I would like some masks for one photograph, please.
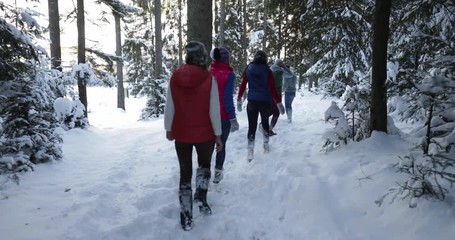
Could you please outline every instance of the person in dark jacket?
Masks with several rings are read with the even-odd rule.
[[[217,84],[207,69],[207,65],[208,55],[203,44],[195,41],[190,41],[185,47],[186,53],[185,64],[174,71],[169,82],[169,86],[167,92],[164,120],[166,132],[166,138],[171,141],[175,139],[175,146],[180,168],[179,198],[180,206],[180,219],[181,225],[184,230],[190,230],[192,227],[192,211],[193,201],[191,180],[193,171],[192,162],[192,155],[193,147],[196,149],[198,157],[198,167],[196,173],[196,190],[194,196],[194,202],[199,203],[199,209],[204,214],[211,214],[211,210],[207,202],[207,195],[208,187],[211,175],[211,158],[213,151],[213,143],[215,140],[215,148],[217,152],[221,150],[223,146],[221,138],[221,126],[220,109]]]
[[[219,183],[223,178],[223,169],[226,153],[226,143],[230,133],[239,129],[239,125],[236,118],[233,98],[235,75],[229,63],[230,57],[229,51],[223,47],[217,47],[212,50],[211,55],[213,61],[209,69],[209,70],[217,82],[218,88],[220,105],[221,123],[222,133],[221,137],[224,148],[216,154],[215,172],[214,176],[213,183]]]
[[[242,79],[237,98],[238,110],[241,111],[242,97],[248,83],[248,90],[247,96],[248,102],[247,106],[248,126],[248,132],[247,136],[248,142],[248,160],[252,162],[254,154],[254,148],[255,136],[258,123],[258,117],[260,114],[264,135],[264,144],[263,142],[264,151],[267,152],[270,150],[269,145],[269,124],[268,119],[270,111],[270,107],[273,101],[277,104],[280,114],[284,114],[284,107],[276,89],[273,75],[267,63],[267,56],[265,52],[260,50],[255,53],[253,61],[246,68],[242,75]]]

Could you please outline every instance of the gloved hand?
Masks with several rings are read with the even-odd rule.
[[[230,131],[230,132],[234,132],[238,130],[239,130],[239,124],[236,118],[232,118],[234,119],[230,119],[231,126]]]
[[[282,103],[280,102],[281,103],[277,103],[277,107],[281,115],[283,115],[285,113],[285,109]]]
[[[223,143],[221,137],[222,136],[215,136],[215,150],[216,152],[220,152],[224,146],[223,147]]]
[[[242,100],[238,99],[237,102],[237,111],[241,112],[242,110],[242,102],[243,104]]]
[[[173,141],[174,139],[174,137],[171,131],[166,131],[166,137],[169,141]]]

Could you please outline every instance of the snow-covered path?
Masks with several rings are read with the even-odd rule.
[[[208,199],[213,211],[212,216],[201,216],[194,207],[194,228],[188,232],[182,231],[179,224],[178,189],[178,163],[172,142],[166,141],[162,119],[150,122],[126,122],[122,124],[114,123],[125,119],[94,111],[93,115],[101,114],[113,122],[95,122],[89,131],[72,130],[64,136],[64,160],[59,163],[38,166],[36,171],[22,176],[20,187],[9,187],[4,191],[7,198],[0,201],[1,221],[0,230],[8,240],[31,239],[170,239],[198,240],[203,239],[249,240],[306,239],[316,240],[347,239],[351,240],[376,239],[426,239],[427,234],[437,234],[438,230],[426,225],[433,217],[420,211],[408,210],[403,203],[378,207],[373,202],[394,183],[388,176],[393,172],[392,165],[397,162],[397,155],[406,150],[406,146],[397,137],[379,135],[365,141],[328,154],[321,152],[323,130],[332,127],[323,121],[323,114],[331,102],[311,94],[297,97],[294,104],[294,121],[290,125],[282,115],[276,128],[278,135],[271,138],[272,151],[266,155],[261,150],[261,137],[257,136],[255,159],[250,164],[246,159],[246,143],[247,121],[245,111],[238,113],[240,128],[238,132],[232,133],[228,141],[225,168],[225,177],[219,185],[211,185]],[[447,232],[447,240],[454,236],[453,224],[442,221],[438,225]],[[444,209],[436,209],[434,214],[443,214]],[[431,204],[424,204],[422,208],[433,208]]]

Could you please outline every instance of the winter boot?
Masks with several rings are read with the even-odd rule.
[[[223,171],[224,170],[220,169],[215,168],[215,173],[213,181],[213,183],[218,184],[223,178]]]
[[[289,123],[293,122],[292,121],[292,111],[293,110],[289,109],[287,111],[287,118]]]
[[[269,131],[269,137],[277,135],[276,131],[275,133],[271,128]]]
[[[180,210],[180,220],[182,228],[186,231],[191,230],[192,226],[192,191],[191,186],[190,184],[187,184],[180,186],[179,194]]]
[[[267,131],[264,128],[263,130],[263,143],[264,153],[268,153],[270,150],[269,143],[269,139],[271,130]]]
[[[211,172],[210,173],[210,168],[199,168],[197,169],[196,180],[196,191],[194,197],[194,201],[199,205],[199,209],[202,214],[208,215],[212,214],[211,208],[210,207],[207,202],[207,195]]]
[[[263,143],[264,153],[268,153],[270,152],[269,137],[268,135],[264,135],[264,139]]]
[[[249,139],[248,142],[248,155],[247,157],[249,162],[251,162],[253,160],[254,154],[254,139]]]

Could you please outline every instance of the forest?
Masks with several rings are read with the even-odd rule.
[[[101,86],[117,88],[117,107],[125,110],[125,97],[147,97],[147,104],[138,118],[145,120],[160,118],[164,111],[167,82],[174,69],[183,63],[183,47],[189,40],[198,40],[204,43],[208,51],[214,46],[225,46],[233,55],[231,64],[235,71],[239,84],[241,75],[256,50],[266,50],[270,61],[280,58],[298,73],[299,86],[326,97],[337,97],[344,104],[332,107],[343,114],[325,116],[334,125],[323,146],[323,151],[334,151],[352,142],[358,142],[370,137],[372,131],[390,132],[394,128],[390,115],[398,116],[400,120],[418,126],[419,131],[412,133],[422,138],[397,169],[409,178],[389,194],[407,197],[428,197],[443,200],[455,180],[455,2],[451,0],[353,0],[349,1],[279,0],[217,0],[211,1],[189,0],[130,0],[72,0],[72,11],[60,12],[62,0],[28,0],[26,5],[18,5],[16,0],[0,1],[0,173],[19,183],[18,173],[32,170],[36,164],[61,160],[62,154],[60,133],[75,128],[87,129],[90,125],[90,114],[86,109],[91,100],[87,95],[87,86]],[[115,30],[115,52],[107,52],[87,39],[85,28],[89,25],[107,24]],[[68,54],[60,45],[61,30],[66,25],[77,25],[77,45]],[[98,4],[95,9],[84,9],[88,1]],[[47,6],[47,12],[35,8],[36,3]]]

